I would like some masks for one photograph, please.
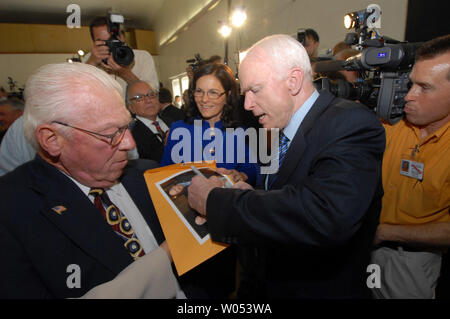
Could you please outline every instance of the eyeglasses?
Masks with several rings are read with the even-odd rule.
[[[194,96],[198,98],[202,98],[203,97],[205,93],[207,94],[208,98],[213,99],[217,99],[221,97],[222,95],[226,93],[226,91],[222,92],[223,93],[216,91],[218,90],[210,90],[206,92],[199,88],[198,88],[194,90]]]
[[[142,101],[147,97],[151,99],[156,98],[158,95],[159,94],[153,91],[150,91],[146,94],[138,94],[129,99],[131,100],[129,101],[135,101],[140,102]]]
[[[62,125],[75,129],[90,135],[99,139],[105,142],[114,147],[121,143],[127,129],[132,130],[136,122],[136,119],[132,118],[128,125],[118,128],[118,129],[115,133],[107,135],[94,132],[80,128],[58,121],[54,121],[51,123],[56,123]]]

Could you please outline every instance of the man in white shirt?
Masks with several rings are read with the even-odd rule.
[[[159,88],[159,81],[153,58],[147,51],[141,50],[133,50],[134,54],[134,62],[129,66],[122,66],[115,62],[104,41],[110,40],[111,34],[108,29],[108,20],[104,17],[98,17],[91,22],[90,27],[90,32],[93,43],[92,44],[92,51],[86,55],[84,59],[85,63],[99,67],[113,76],[120,84],[125,91],[125,89],[127,84],[140,80],[149,82],[152,87],[157,91]],[[119,40],[125,43],[125,36],[122,30],[119,35]],[[107,59],[107,65],[101,60]]]

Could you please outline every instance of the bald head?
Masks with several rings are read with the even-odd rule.
[[[242,91],[245,95],[244,109],[252,112],[259,119],[259,123],[265,128],[277,128],[282,129],[288,125],[293,115],[314,92],[311,67],[308,56],[304,48],[298,41],[287,35],[275,35],[263,39],[250,48],[239,69],[240,80]]]
[[[131,112],[139,116],[155,121],[157,116],[160,109],[160,103],[158,99],[158,92],[152,89],[152,87],[147,82],[143,81],[138,81],[131,84],[127,87],[127,94],[126,96],[127,106]]]

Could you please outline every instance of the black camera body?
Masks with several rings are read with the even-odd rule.
[[[111,37],[105,43],[113,57],[114,61],[118,64],[122,66],[129,66],[133,62],[134,58],[134,53],[132,49],[119,39],[120,29],[120,24],[123,23],[123,16],[115,14],[111,14],[108,23],[108,30],[111,34]],[[106,65],[108,60],[105,59],[103,61]]]
[[[202,64],[204,64],[206,61],[202,59],[199,53],[198,53],[194,55],[194,59],[190,59],[186,60],[186,63],[188,63],[194,73]]]
[[[367,47],[359,54],[344,61],[334,61],[332,67],[334,70],[329,69],[328,71],[342,70],[351,71],[358,71],[360,81],[353,83],[342,80],[334,81],[327,78],[320,78],[315,81],[315,85],[319,89],[323,88],[327,89],[335,95],[346,99],[357,100],[369,107],[374,109],[379,117],[392,124],[396,123],[402,118],[405,101],[404,99],[409,90],[409,75],[414,63],[415,51],[422,43],[400,43],[396,44],[386,44],[382,47]],[[325,64],[321,65],[320,62],[315,65],[315,71],[322,69]],[[371,77],[367,76],[368,72],[372,72]]]
[[[396,41],[388,37],[368,38],[369,34],[368,29],[360,24],[357,32],[361,35],[359,43],[362,49],[361,53],[344,61],[319,62],[315,64],[315,72],[323,72],[343,70],[358,72],[358,81],[353,83],[342,80],[334,81],[327,78],[318,78],[314,83],[317,89],[326,89],[338,97],[359,101],[368,107],[374,109],[378,116],[389,123],[394,124],[402,118],[404,113],[405,97],[409,90],[409,75],[415,61],[415,52],[423,43],[409,43]],[[351,38],[356,40],[356,36],[346,37]]]

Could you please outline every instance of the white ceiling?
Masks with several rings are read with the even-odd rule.
[[[81,12],[81,25],[88,25],[93,17],[104,15],[110,10],[117,12],[125,16],[127,26],[148,29],[153,29],[155,20],[158,16],[166,0],[69,0],[0,0],[0,22],[33,23],[56,24],[65,24],[67,17],[71,14],[66,12],[67,5],[74,3],[80,6]]]

